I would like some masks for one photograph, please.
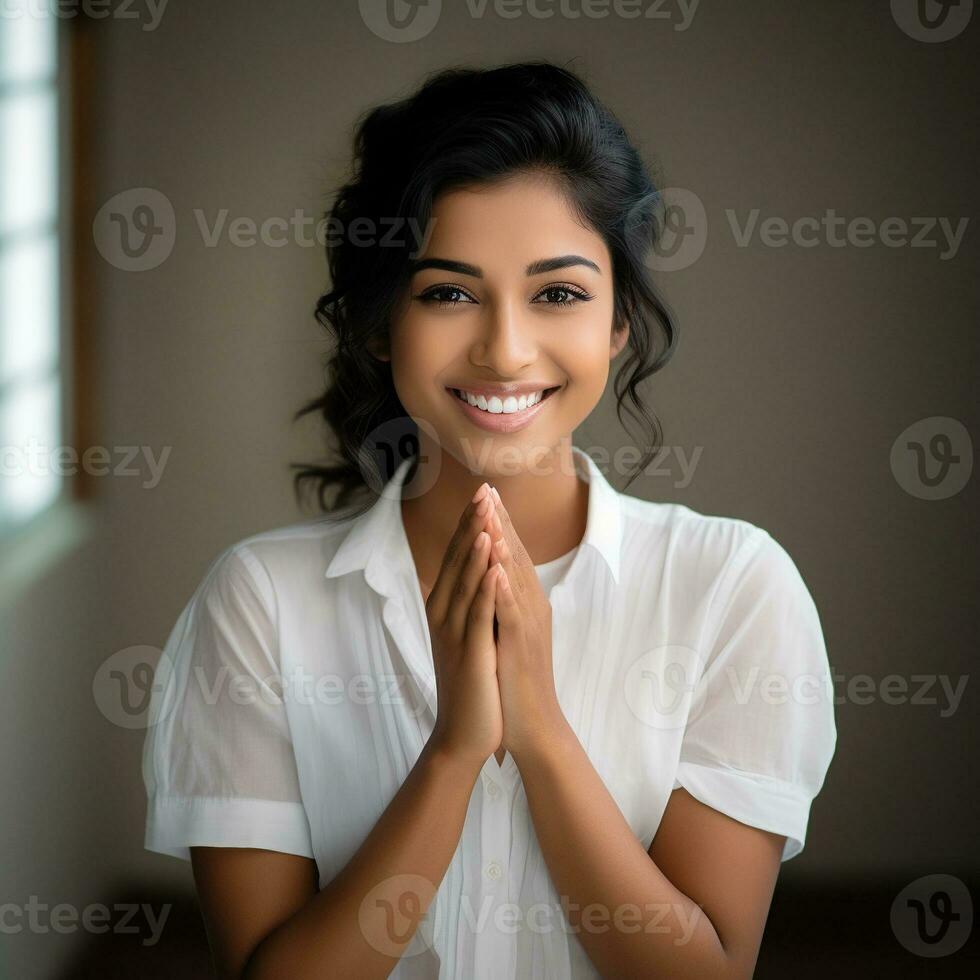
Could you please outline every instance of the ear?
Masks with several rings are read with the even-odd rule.
[[[628,319],[625,319],[615,326],[612,334],[610,346],[610,360],[613,360],[621,351],[625,346],[629,337],[630,327]]]
[[[379,360],[386,361],[390,361],[390,353],[386,338],[379,336],[374,336],[368,340],[366,346],[369,353]]]

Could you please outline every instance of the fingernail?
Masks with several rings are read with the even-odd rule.
[[[472,498],[472,502],[476,503],[485,497],[489,489],[488,483],[484,482],[478,489]]]
[[[497,502],[502,502],[499,494],[495,487],[490,487],[491,491]]]

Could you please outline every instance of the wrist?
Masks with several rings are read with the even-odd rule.
[[[486,761],[467,754],[451,746],[433,733],[427,741],[422,751],[420,758],[425,764],[436,769],[454,774],[460,779],[469,779],[474,782]]]
[[[541,729],[535,737],[524,744],[510,750],[519,769],[554,763],[571,752],[581,748],[577,736],[561,711],[549,725]]]

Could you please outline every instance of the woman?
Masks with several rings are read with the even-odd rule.
[[[327,517],[253,535],[216,558],[168,640],[161,663],[173,676],[157,697],[143,765],[149,800],[146,847],[191,860],[217,969],[222,977],[747,977],[752,975],[779,865],[803,848],[810,803],[822,785],[836,742],[827,657],[817,611],[793,560],[765,529],[618,492],[571,437],[601,399],[613,360],[627,348],[615,391],[645,428],[644,450],[632,456],[634,478],[659,448],[659,428],[637,385],[665,364],[677,342],[673,317],[658,298],[644,261],[657,229],[656,190],[621,125],[574,74],[546,62],[440,73],[404,102],[374,109],[357,129],[354,174],[332,206],[328,254],[332,283],[317,312],[338,337],[326,392],[300,412],[320,411],[338,438],[339,465],[301,468],[297,481],[314,480]]]

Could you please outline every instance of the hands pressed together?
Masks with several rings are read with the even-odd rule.
[[[552,661],[552,610],[530,558],[514,528],[497,491],[484,482],[464,510],[425,606],[432,644],[437,689],[438,713],[432,737],[448,752],[481,766],[498,749],[506,749],[517,761],[533,752],[567,725],[556,695]]]

